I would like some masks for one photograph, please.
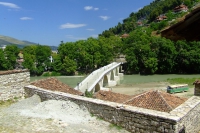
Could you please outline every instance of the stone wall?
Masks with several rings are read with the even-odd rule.
[[[200,80],[197,80],[192,84],[195,85],[194,90],[194,95],[196,96],[200,96]]]
[[[97,99],[88,98],[69,94],[60,92],[55,92],[36,87],[31,85],[25,87],[26,96],[31,96],[35,94],[39,95],[41,97],[42,101],[47,100],[65,100],[74,102],[81,106],[87,107],[90,112],[96,116],[100,117],[107,121],[111,122],[111,123],[119,125],[130,131],[134,133],[192,133],[197,133],[200,129],[199,124],[200,126],[200,118],[197,116],[200,112],[200,98],[195,96],[194,96],[178,107],[169,113],[140,108],[121,104],[112,102],[104,101]]]
[[[30,74],[28,70],[12,70],[10,71],[0,71],[0,100],[5,100],[12,99],[16,97],[22,97],[24,94],[24,86],[28,85],[30,82]]]

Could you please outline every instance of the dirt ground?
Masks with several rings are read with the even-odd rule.
[[[29,98],[23,99],[19,99],[19,101],[9,106],[5,106],[1,105],[0,108],[0,133],[130,133],[123,129],[118,129],[114,126],[107,122],[90,114],[85,107],[81,107],[72,102],[66,101],[50,100],[42,102],[39,96],[35,95]]]
[[[146,91],[153,90],[161,90],[165,92],[168,90],[166,90],[168,85],[171,85],[167,82],[150,82],[148,83],[142,83],[126,85],[123,84],[112,87],[111,88],[112,91],[118,93],[130,95],[133,95],[142,93]],[[186,97],[188,98],[194,95],[194,88],[189,88],[189,91],[188,92],[180,93],[176,93],[172,95],[176,95],[182,97]]]

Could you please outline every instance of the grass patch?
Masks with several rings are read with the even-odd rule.
[[[114,124],[110,124],[109,126],[110,128],[114,128],[118,130],[121,130],[123,128],[121,126]]]
[[[188,84],[189,87],[193,87],[194,86],[193,83],[195,80],[200,79],[200,78],[170,78],[166,80],[168,81],[166,82],[169,82],[171,84]]]
[[[93,93],[88,91],[86,88],[85,95],[85,96],[89,98],[93,98]]]
[[[94,114],[92,113],[89,114],[91,115],[89,116],[94,117]]]
[[[16,100],[8,99],[10,100],[0,101],[0,106],[5,106],[3,107],[8,106],[16,102]]]

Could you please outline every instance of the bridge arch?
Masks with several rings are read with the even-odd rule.
[[[95,86],[94,92],[98,92],[100,90],[100,86],[98,82]]]
[[[107,75],[104,75],[103,82],[103,87],[107,86],[108,84],[108,79]]]

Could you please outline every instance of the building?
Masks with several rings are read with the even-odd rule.
[[[155,21],[158,22],[162,21],[167,19],[167,16],[163,15],[161,15],[157,17]]]
[[[139,26],[143,26],[143,23],[140,21],[138,21],[137,24]]]
[[[173,9],[174,13],[183,12],[187,12],[188,11],[188,7],[186,5],[182,4],[178,6]]]
[[[120,38],[125,38],[129,37],[129,34],[126,33],[122,35],[121,34]]]

